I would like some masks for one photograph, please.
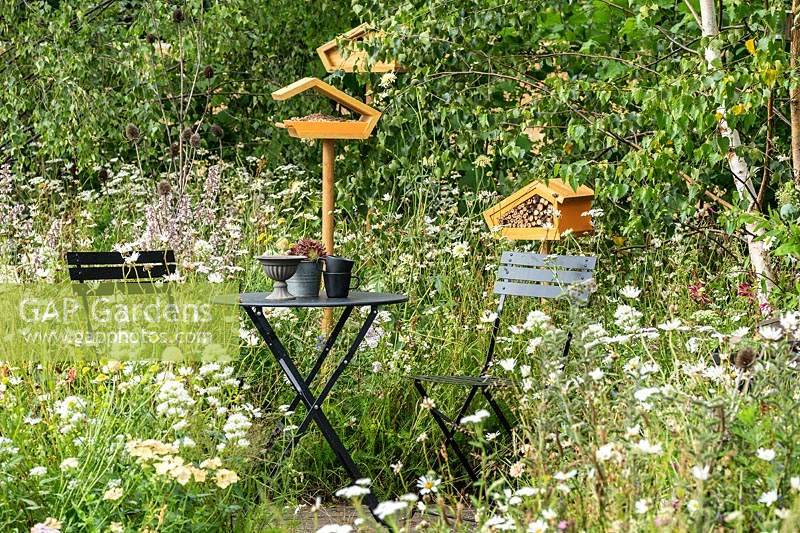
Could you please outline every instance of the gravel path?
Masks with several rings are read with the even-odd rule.
[[[324,506],[315,513],[308,512],[307,509],[302,510],[296,515],[287,518],[284,526],[289,531],[297,533],[314,533],[320,528],[328,524],[351,525],[359,518],[358,512],[351,506],[347,505],[332,505]],[[405,525],[412,526],[405,530],[409,532],[414,531],[425,531],[424,522],[438,522],[438,517],[422,515],[416,512]],[[379,526],[370,518],[366,524],[362,525],[361,531],[387,531]],[[464,511],[464,519],[472,519],[471,511]],[[469,531],[474,528],[468,527],[467,529],[462,528],[458,531]]]

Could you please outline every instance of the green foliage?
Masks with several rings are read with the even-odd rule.
[[[685,5],[669,3],[547,2],[473,2],[353,3],[387,33],[383,54],[396,57],[410,69],[386,97],[388,115],[414,108],[421,131],[440,133],[429,149],[441,172],[455,155],[460,164],[451,165],[469,183],[474,183],[474,159],[486,153],[493,163],[484,173],[504,193],[533,178],[559,177],[569,182],[592,184],[609,215],[605,227],[637,240],[666,231],[670,235],[675,220],[693,216],[702,190],[712,190],[731,200],[734,189],[727,166],[727,140],[716,134],[718,106],[726,106],[729,125],[739,129],[745,145],[740,149],[756,175],[756,188],[764,165],[768,165],[773,185],[791,181],[791,167],[787,159],[789,136],[786,122],[774,119],[771,156],[765,161],[767,98],[785,96],[789,79],[781,75],[788,63],[787,47],[781,37],[785,24],[782,4],[724,3],[721,35],[713,44],[701,40],[698,25]],[[708,44],[724,51],[722,70],[707,70],[702,49]],[[384,121],[382,130],[391,140],[399,133],[389,128],[404,119],[393,118]],[[534,127],[535,147],[524,132]],[[752,55],[745,45],[750,38],[756,41]],[[697,184],[688,189],[683,172]]]
[[[364,20],[384,31],[382,40],[368,45],[374,59],[397,59],[408,70],[388,75],[331,75],[328,81],[363,99],[369,89],[383,114],[372,140],[337,144],[337,237],[341,253],[357,257],[369,289],[410,293],[410,303],[382,319],[378,345],[363,351],[328,402],[327,413],[383,496],[414,490],[417,477],[432,468],[458,487],[460,470],[440,456],[435,428],[402,375],[414,372],[456,374],[477,370],[487,338],[481,313],[491,308],[491,271],[499,253],[510,246],[485,228],[479,212],[530,180],[555,178],[596,188],[597,236],[560,243],[556,251],[600,255],[599,291],[588,311],[549,307],[555,323],[584,331],[590,319],[613,329],[618,288],[629,283],[641,287],[642,337],[583,350],[565,364],[554,350],[526,354],[526,338],[503,339],[502,357],[518,357],[545,386],[506,397],[521,417],[532,455],[519,452],[527,472],[521,480],[508,475],[509,464],[487,453],[484,472],[497,492],[525,484],[547,487],[548,493],[521,506],[518,525],[550,507],[579,527],[648,529],[663,509],[675,529],[722,527],[731,513],[744,512],[742,526],[774,527],[794,499],[789,479],[797,474],[795,396],[784,345],[765,347],[749,398],[737,394],[734,373],[708,363],[715,350],[730,358],[734,352],[727,340],[742,324],[754,328],[758,315],[735,237],[747,222],[764,226],[783,284],[773,303],[780,309],[797,308],[794,258],[800,255],[799,202],[788,157],[789,135],[782,111],[790,81],[782,4],[725,0],[719,38],[704,39],[687,3],[519,0],[296,2],[105,0],[55,0],[0,4],[0,145],[14,172],[0,171],[0,276],[13,282],[62,278],[65,249],[174,242],[186,273],[238,279],[245,290],[265,290],[266,281],[251,257],[281,241],[319,234],[319,147],[291,139],[273,123],[283,118],[326,110],[327,102],[305,97],[275,104],[269,93],[305,75],[325,77],[314,48]],[[223,528],[233,516],[261,531],[263,510],[252,510],[256,495],[280,505],[317,491],[328,494],[348,482],[317,433],[311,433],[272,479],[244,452],[224,451],[243,479],[219,499],[149,476],[120,451],[116,436],[172,440],[188,435],[199,444],[184,455],[195,464],[215,454],[224,421],[210,403],[200,403],[180,431],[151,412],[161,368],[135,370],[147,382],[118,401],[114,387],[134,379],[92,363],[74,384],[61,368],[3,367],[0,383],[21,377],[22,385],[0,397],[6,416],[0,429],[27,451],[1,464],[20,483],[0,485],[6,500],[24,503],[0,514],[4,527],[22,529],[56,514],[67,526],[120,520],[132,527],[157,526],[165,505],[165,529]],[[255,449],[290,397],[264,349],[246,348],[236,372],[253,390],[226,388],[225,406],[266,403],[265,416],[252,430]],[[737,151],[750,164],[756,187],[769,175],[763,214],[721,209],[704,194],[709,190],[740,207],[727,164],[729,142],[718,133],[720,105],[744,142]],[[97,449],[121,452],[105,456],[63,434],[55,418],[42,430],[20,422],[30,411],[55,417],[50,399],[39,399],[42,391],[59,400],[74,391],[88,400],[87,417],[97,417]],[[317,339],[318,314],[275,316],[291,351],[308,351]],[[611,465],[601,485],[594,463],[599,447],[613,442],[631,458]],[[58,461],[75,453],[87,466],[72,489]],[[667,387],[653,413],[633,396],[642,387]],[[55,473],[52,489],[38,494],[29,470],[40,465]],[[125,479],[125,498],[116,504],[101,499],[110,480]],[[663,454],[648,460],[636,454],[639,437],[663,444]],[[664,331],[657,340],[651,328],[677,316],[688,329]],[[553,482],[553,474],[581,468],[566,492]],[[772,447],[780,456],[774,463],[751,460],[758,447]],[[461,399],[455,391],[441,391],[437,404],[448,411]],[[723,52],[720,63],[709,69],[702,53],[707,46]],[[712,466],[706,485],[689,474],[691,467]],[[782,497],[774,507],[757,502],[763,493],[775,489]],[[771,96],[779,112],[767,128],[767,103]],[[482,455],[489,449],[477,434],[469,435]],[[641,498],[654,505],[646,514],[634,511]],[[489,487],[479,487],[476,506],[487,502]],[[509,325],[531,308],[512,307]],[[643,375],[631,361],[659,369]],[[166,235],[153,232],[161,223],[173,226]],[[552,331],[553,345],[563,341],[563,331]],[[590,377],[599,368],[607,375],[603,381]],[[772,136],[769,158],[765,152],[768,128]],[[396,475],[387,465],[404,463]]]
[[[51,160],[62,159],[72,171],[86,179],[95,179],[98,169],[117,157],[135,161],[136,153],[123,134],[127,123],[134,123],[141,131],[139,154],[147,171],[156,174],[169,164],[168,149],[187,125],[198,129],[204,146],[231,154],[245,149],[248,153],[297,154],[302,151],[273,126],[276,110],[269,93],[300,76],[324,74],[314,51],[321,36],[332,36],[350,27],[351,13],[339,3],[323,0],[315,4],[319,11],[310,11],[300,2],[189,1],[178,4],[138,0],[126,2],[65,0],[56,5],[7,2],[0,9],[0,68],[3,74],[0,102],[0,140],[6,161],[44,173]],[[219,141],[210,129],[216,123],[224,134]],[[175,10],[182,12],[182,23],[175,22]]]

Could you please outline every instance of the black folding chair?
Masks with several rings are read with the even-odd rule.
[[[513,427],[491,393],[493,387],[511,384],[507,380],[487,375],[492,362],[506,296],[549,298],[571,297],[579,301],[588,301],[596,258],[580,256],[560,256],[513,252],[505,252],[502,256],[493,293],[500,295],[485,360],[479,376],[412,375],[408,377],[414,381],[415,388],[423,399],[428,398],[429,394],[423,385],[424,382],[465,386],[470,389],[461,407],[452,419],[434,406],[429,410],[445,437],[445,446],[452,448],[473,482],[478,481],[478,476],[468,458],[455,438],[460,426],[460,420],[465,416],[477,394],[481,394],[491,408],[503,430],[510,435]],[[569,332],[563,350],[563,357],[567,358],[573,333]]]
[[[87,293],[91,290],[93,295],[110,294],[120,289],[131,293],[156,292],[160,289],[154,283],[165,281],[165,277],[177,273],[177,266],[174,250],[165,250],[161,251],[144,251],[131,254],[126,258],[121,252],[83,252],[69,251],[66,255],[70,280],[81,283],[74,291],[80,295],[84,307],[87,311],[87,320],[89,315]],[[84,282],[105,282],[106,286],[101,290],[87,289]],[[92,331],[91,321],[87,324],[90,334]],[[171,302],[171,294],[167,293]]]

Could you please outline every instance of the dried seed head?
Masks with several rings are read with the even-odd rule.
[[[217,124],[213,124],[210,130],[213,136],[217,138],[221,138],[224,134],[224,130],[221,126]]]
[[[193,132],[191,128],[187,127],[181,133],[181,137],[184,142],[189,142],[189,141],[193,134]]]
[[[198,133],[194,133],[190,138],[190,143],[192,147],[197,148],[200,146],[201,138],[199,134]]]
[[[737,352],[734,359],[734,363],[737,368],[743,369],[747,369],[751,367],[754,363],[758,355],[758,354],[753,348],[749,347],[744,347]]]
[[[185,21],[185,17],[184,13],[182,9],[178,7],[174,11],[172,17],[174,23],[179,24]]]
[[[161,180],[157,185],[157,191],[160,197],[167,196],[171,191],[171,186],[167,180]]]
[[[215,72],[212,66],[209,65],[205,67],[204,71],[204,75],[206,79],[209,79],[213,77]]]
[[[137,143],[140,139],[140,131],[138,127],[132,123],[129,123],[125,129],[125,136],[127,140],[133,143]]]
[[[157,39],[155,35],[151,33],[148,33],[145,38],[145,39],[148,44],[153,44],[155,43]]]
[[[103,182],[107,181],[108,177],[108,170],[104,168],[101,168],[98,173],[98,179],[102,182]]]
[[[179,155],[180,151],[180,147],[179,143],[175,142],[173,142],[170,146],[169,152],[172,157],[176,157]]]

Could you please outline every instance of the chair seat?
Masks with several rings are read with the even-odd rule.
[[[468,386],[479,386],[483,387],[498,386],[507,386],[511,384],[511,381],[506,379],[488,376],[465,376],[443,375],[410,375],[406,377],[415,381],[422,381],[426,382],[450,384]]]

